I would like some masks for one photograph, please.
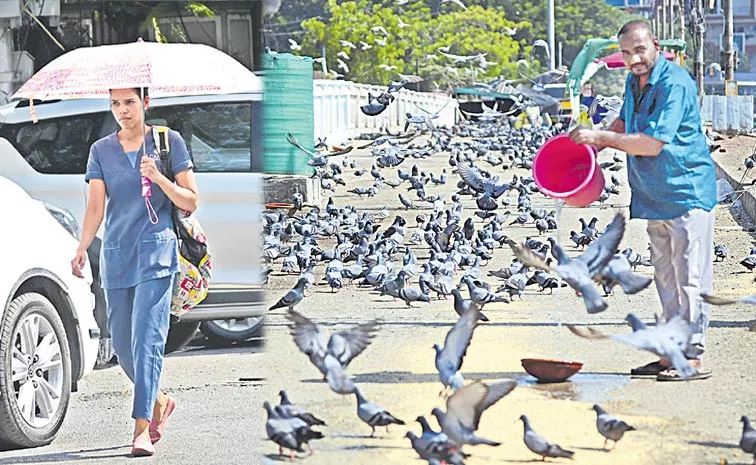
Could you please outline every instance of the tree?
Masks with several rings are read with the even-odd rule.
[[[555,41],[562,44],[563,63],[569,64],[580,51],[586,40],[590,38],[608,38],[615,35],[621,26],[627,21],[640,18],[621,9],[610,6],[603,0],[560,0],[555,2]],[[524,37],[528,41],[547,38],[547,0],[481,0],[490,4],[495,4],[505,10],[507,16],[515,21],[526,18],[533,22],[532,35]]]
[[[418,73],[427,80],[426,87],[433,82],[439,87],[446,87],[452,83],[467,82],[495,77],[501,74],[515,75],[515,61],[530,47],[515,40],[505,32],[511,28],[527,29],[532,26],[527,22],[517,23],[507,20],[503,12],[472,6],[466,10],[445,12],[432,9],[421,1],[416,1],[405,8],[389,7],[366,0],[356,0],[339,3],[335,0],[329,0],[326,9],[330,18],[328,22],[318,19],[305,20],[302,24],[305,31],[301,54],[320,57],[322,46],[326,45],[326,56],[328,67],[352,80],[385,84],[396,78],[398,73],[407,74]],[[486,54],[480,59],[456,64],[438,51],[442,46],[447,54],[463,56]],[[337,55],[341,52],[348,54],[350,60],[340,58],[348,66],[349,72],[337,67]],[[358,48],[353,49],[343,41],[347,41]]]

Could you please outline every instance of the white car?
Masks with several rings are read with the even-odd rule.
[[[79,225],[69,212],[33,199],[21,187],[0,175],[0,243],[4,244],[0,283],[0,447],[35,447],[48,444],[54,440],[65,418],[71,392],[76,391],[77,382],[93,370],[97,356],[100,333],[93,314],[95,299],[91,291],[92,275],[89,265],[84,267],[85,280],[72,276],[70,263],[78,244]]]
[[[183,136],[193,161],[195,174],[201,198],[197,216],[208,238],[213,264],[213,272],[207,298],[178,321],[173,318],[166,346],[167,353],[178,349],[191,339],[199,325],[209,341],[225,344],[259,337],[266,311],[260,280],[262,268],[259,259],[262,203],[262,138],[261,131],[262,91],[248,94],[172,97],[151,99],[147,117],[148,122],[171,127]],[[0,174],[14,181],[33,197],[66,209],[82,224],[87,202],[87,187],[84,177],[90,146],[98,139],[119,128],[109,108],[109,99],[74,99],[59,101],[35,102],[34,108],[38,121],[33,121],[28,101],[15,101],[0,107]],[[99,283],[100,234],[93,242],[88,251],[95,283],[93,289],[96,301],[95,314],[105,341],[108,337],[104,295]]]

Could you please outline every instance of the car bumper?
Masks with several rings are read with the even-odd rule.
[[[77,380],[81,379],[92,371],[96,362],[99,345],[100,331],[94,316],[95,297],[90,290],[90,283],[83,280],[78,280],[69,284],[67,291],[70,300],[76,313],[78,338],[80,342],[80,356],[82,361]],[[74,371],[73,376],[76,377],[76,372]]]
[[[180,317],[181,322],[203,321],[227,319],[240,319],[265,316],[267,309],[264,304],[265,298],[264,292],[261,288],[241,285],[213,285],[209,290],[207,298],[195,308]]]

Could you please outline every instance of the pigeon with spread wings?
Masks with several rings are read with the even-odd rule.
[[[649,327],[644,323],[633,313],[629,313],[626,318],[634,331],[630,333],[607,335],[592,327],[579,327],[572,325],[566,325],[575,334],[586,339],[612,339],[637,349],[650,352],[671,363],[675,370],[680,373],[681,378],[686,379],[697,374],[697,370],[688,363],[685,354],[694,330],[692,325],[679,316],[673,318],[666,322],[660,321],[653,327]]]
[[[341,331],[332,333],[330,337],[326,342],[326,333],[322,328],[301,314],[295,311],[290,311],[286,318],[293,322],[291,329],[291,334],[299,350],[308,356],[310,360],[325,377],[332,368],[341,369],[346,368],[352,360],[364,351],[371,342],[378,325],[376,321],[372,321]]]
[[[510,241],[509,244],[520,261],[528,265],[558,274],[565,282],[582,295],[588,313],[592,314],[604,311],[609,306],[601,297],[594,284],[594,279],[604,268],[614,255],[623,236],[626,222],[625,217],[621,214],[617,214],[604,233],[597,240],[592,243],[584,253],[574,259],[570,259],[562,247],[554,243],[552,249],[552,253],[559,263],[554,267],[549,266],[543,258],[527,247]]]
[[[743,297],[739,297],[734,299],[730,299],[708,294],[702,293],[701,296],[704,301],[710,304],[719,306],[726,305],[730,305],[740,303],[744,303],[754,305],[756,305],[756,294],[751,295]]]
[[[476,445],[483,444],[497,447],[500,443],[476,435],[475,433],[479,426],[480,419],[484,411],[496,403],[502,398],[511,392],[518,385],[515,379],[490,384],[486,384],[480,381],[476,381],[463,387],[447,399],[446,403],[447,411],[445,412],[439,408],[433,408],[432,413],[437,419],[444,433],[461,448],[464,444]]]
[[[447,334],[445,340],[443,348],[438,344],[434,344],[433,348],[436,352],[435,363],[440,378],[445,388],[438,395],[442,395],[445,391],[450,390],[453,392],[460,389],[464,386],[464,379],[460,371],[462,363],[468,347],[471,341],[474,330],[477,327],[480,316],[480,310],[477,305],[473,305],[467,312],[463,314],[457,322]]]

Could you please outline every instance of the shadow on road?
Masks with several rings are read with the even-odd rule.
[[[713,448],[734,449],[739,449],[738,444],[730,443],[725,443],[713,441],[688,441],[689,444]]]
[[[0,460],[0,465],[13,465],[21,463],[47,463],[66,462],[81,463],[87,460],[100,460],[110,458],[132,457],[129,451],[130,445],[120,445],[111,447],[79,450],[75,452],[60,452],[30,456],[26,454],[17,456],[2,458]],[[119,454],[101,454],[101,452],[113,451],[125,448],[126,452]]]
[[[405,383],[410,384],[439,383],[438,373],[415,373],[404,371],[384,371],[382,372],[376,372],[355,374],[352,378],[357,383],[390,384]],[[463,374],[468,381],[481,380],[512,379],[518,378],[522,381],[521,386],[527,386],[536,384],[535,379],[531,377],[524,372],[474,372]],[[629,381],[629,374],[626,372],[619,373],[609,372],[582,372],[576,376],[576,380],[582,380],[588,375],[596,377],[623,377],[623,381]],[[301,382],[308,383],[323,383],[322,378],[301,379]],[[567,383],[555,383],[558,384],[571,384],[569,380]]]

